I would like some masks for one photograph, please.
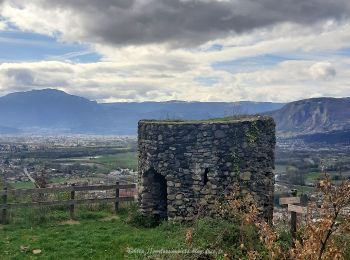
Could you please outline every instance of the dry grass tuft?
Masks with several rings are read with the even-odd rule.
[[[81,223],[79,221],[73,220],[66,220],[58,223],[61,225],[78,225]]]

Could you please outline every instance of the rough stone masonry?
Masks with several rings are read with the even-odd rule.
[[[202,121],[169,121],[143,120],[139,122],[138,128],[139,168],[139,200],[142,214],[150,214],[163,219],[191,219],[202,211],[206,214],[210,214],[214,212],[216,206],[215,202],[232,188],[237,182],[244,193],[251,193],[256,200],[262,215],[268,219],[272,219],[273,207],[274,173],[275,124],[272,118],[263,116],[254,116],[250,117],[236,117]]]

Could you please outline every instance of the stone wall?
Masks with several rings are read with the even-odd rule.
[[[248,192],[253,194],[264,217],[272,219],[273,206],[274,174],[275,122],[269,117],[247,117],[245,118],[216,120],[208,121],[156,121],[146,120],[140,121],[138,126],[139,168],[139,199],[141,210],[144,214],[152,214],[161,218],[178,219],[190,219],[199,212],[203,210],[208,214],[212,213],[215,206],[215,201],[229,191],[235,182],[239,184],[243,193]]]

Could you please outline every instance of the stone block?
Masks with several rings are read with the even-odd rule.
[[[251,172],[247,171],[240,173],[240,179],[244,181],[248,181],[251,180]]]

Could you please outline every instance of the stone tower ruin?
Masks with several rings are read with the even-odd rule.
[[[216,119],[204,121],[168,121],[144,120],[140,121],[138,127],[139,169],[139,199],[141,210],[144,214],[150,214],[165,219],[191,219],[203,209],[209,215],[214,209],[216,200],[221,197],[237,182],[243,191],[253,195],[263,216],[268,219],[272,220],[274,181],[274,172],[275,124],[272,118],[260,116],[245,117]]]

